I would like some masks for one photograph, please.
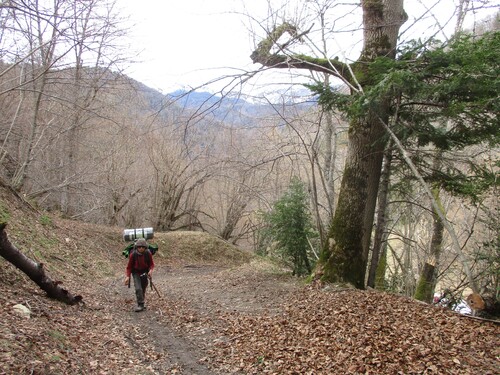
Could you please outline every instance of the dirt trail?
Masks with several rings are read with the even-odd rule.
[[[260,314],[265,311],[271,313],[279,311],[280,305],[299,284],[292,282],[290,278],[261,269],[253,263],[230,269],[211,265],[197,265],[175,267],[159,264],[154,274],[153,281],[161,297],[148,286],[146,301],[147,311],[139,313],[133,312],[135,301],[134,291],[121,284],[124,278],[115,278],[106,289],[107,294],[119,321],[125,327],[129,327],[129,333],[124,333],[131,346],[138,349],[149,348],[142,374],[220,374],[229,373],[222,370],[212,369],[214,363],[208,355],[209,349],[220,340],[224,340],[218,318],[222,314],[229,312],[243,312],[249,314]]]

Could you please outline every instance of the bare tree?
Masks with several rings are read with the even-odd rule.
[[[197,200],[202,188],[213,173],[211,169],[211,162],[208,156],[211,152],[210,141],[206,138],[202,141],[195,132],[191,133],[192,138],[185,138],[183,129],[169,128],[155,131],[155,135],[162,134],[162,136],[150,140],[150,144],[154,145],[149,151],[149,163],[154,170],[152,186],[154,192],[152,213],[154,218],[154,225],[158,230],[193,229],[201,226],[198,216],[199,210]]]
[[[82,146],[92,126],[103,126],[104,118],[109,122],[110,104],[104,105],[101,89],[116,85],[117,75],[110,74],[110,70],[121,60],[118,40],[124,33],[118,28],[119,22],[111,2],[58,0],[52,3],[11,1],[8,5],[5,25],[3,43],[12,43],[16,49],[3,56],[7,64],[0,77],[12,79],[12,74],[17,85],[6,86],[2,92],[6,97],[18,98],[17,110],[11,114],[9,129],[3,139],[2,157],[12,171],[8,176],[13,187],[35,196],[46,195],[50,191],[53,198],[52,206],[71,216],[76,214],[75,208],[80,209],[82,205],[70,197],[77,187],[85,186],[85,174],[89,171],[86,155],[89,149]]]

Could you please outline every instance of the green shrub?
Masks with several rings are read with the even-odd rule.
[[[264,215],[265,228],[262,237],[262,243],[276,255],[293,268],[293,275],[302,276],[312,272],[313,264],[311,257],[309,255],[309,239],[317,236],[313,229],[312,221],[308,209],[308,198],[303,184],[299,179],[294,178],[285,194],[274,204],[272,211]]]

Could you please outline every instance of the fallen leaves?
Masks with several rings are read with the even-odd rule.
[[[224,333],[229,339],[214,346],[213,357],[219,358],[229,368],[237,363],[241,371],[246,374],[269,373],[309,373],[320,374],[343,373],[358,374],[402,374],[419,373],[462,374],[466,373],[491,374],[498,370],[498,357],[500,353],[497,342],[500,331],[497,325],[480,323],[468,320],[448,311],[423,305],[402,297],[384,293],[352,290],[334,293],[306,287],[284,306],[282,314],[256,317],[239,314],[224,314]],[[485,356],[492,361],[476,360]]]

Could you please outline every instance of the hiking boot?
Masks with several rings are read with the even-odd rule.
[[[140,312],[144,310],[145,310],[145,309],[144,305],[138,305],[135,309],[134,311],[136,312]]]

